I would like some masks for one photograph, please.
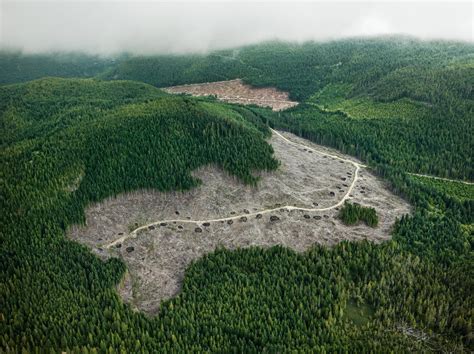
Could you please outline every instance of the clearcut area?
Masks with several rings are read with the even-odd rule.
[[[249,85],[244,84],[241,79],[232,80],[204,83],[173,86],[162,89],[167,92],[176,94],[181,93],[189,94],[195,96],[214,96],[220,100],[231,103],[244,104],[253,104],[264,107],[270,107],[275,111],[283,110],[297,105],[299,103],[289,99],[288,93],[272,87],[260,88],[253,87]]]
[[[128,272],[119,288],[120,295],[135,308],[150,314],[158,313],[161,302],[176,295],[180,290],[186,268],[194,261],[220,247],[231,249],[251,247],[268,247],[280,245],[302,252],[317,244],[330,246],[345,240],[355,241],[366,240],[380,242],[389,239],[391,228],[396,219],[411,211],[408,203],[388,191],[384,183],[369,172],[367,168],[355,159],[287,133],[272,131],[270,142],[281,165],[276,171],[260,174],[261,179],[256,187],[248,186],[214,166],[208,166],[195,171],[194,175],[202,181],[202,185],[190,191],[163,193],[155,191],[139,191],[108,199],[86,209],[86,227],[75,226],[68,232],[71,238],[89,246],[93,252],[104,258],[121,257],[127,265]],[[361,224],[350,227],[343,225],[336,215],[346,200],[375,208],[379,217],[379,227],[371,228]]]

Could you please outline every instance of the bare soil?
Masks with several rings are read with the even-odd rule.
[[[277,171],[260,174],[261,179],[256,187],[247,186],[215,166],[207,166],[195,171],[194,175],[202,180],[202,185],[190,191],[164,193],[148,190],[125,194],[104,201],[86,209],[86,226],[73,226],[68,233],[71,238],[89,246],[93,252],[105,259],[111,256],[122,258],[128,267],[128,274],[119,288],[122,298],[135,308],[150,314],[157,313],[161,302],[176,295],[180,290],[186,268],[194,261],[219,247],[230,249],[282,245],[298,252],[304,252],[315,244],[331,246],[343,240],[381,242],[390,238],[390,230],[395,220],[411,210],[405,201],[389,192],[384,184],[353,158],[310,142],[288,133],[281,133],[283,137],[274,132],[270,141],[281,164]],[[337,213],[344,198],[376,209],[379,217],[379,227],[373,228],[362,225],[347,227],[338,220]],[[286,206],[310,209],[312,211],[293,209]]]
[[[206,83],[182,85],[165,88],[163,90],[170,93],[184,93],[196,96],[215,96],[220,100],[231,103],[246,104],[253,104],[264,107],[270,107],[275,111],[283,110],[297,105],[299,103],[290,100],[287,92],[280,91],[272,87],[264,88],[256,88],[245,84],[239,79],[234,80]]]

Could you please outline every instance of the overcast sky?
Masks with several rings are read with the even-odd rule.
[[[0,0],[0,42],[2,48],[19,49],[29,52],[39,52],[53,50],[75,51],[80,50],[95,53],[108,54],[126,51],[141,53],[186,52],[205,51],[211,49],[231,47],[271,39],[296,40],[324,40],[352,36],[387,34],[407,34],[426,39],[451,39],[474,42],[474,10],[472,1],[460,2],[451,1],[437,2],[430,1],[364,2],[360,1],[340,2],[288,2],[216,1],[212,2],[194,1],[167,2],[155,1],[114,1],[110,0],[96,1],[50,1]]]

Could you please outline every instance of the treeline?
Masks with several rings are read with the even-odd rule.
[[[345,202],[344,205],[339,212],[339,216],[342,221],[347,225],[354,225],[361,221],[362,221],[367,225],[371,227],[376,227],[378,224],[378,217],[375,209],[370,207],[365,207],[359,204],[355,203],[351,203]]]

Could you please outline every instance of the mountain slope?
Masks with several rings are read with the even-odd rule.
[[[79,53],[24,54],[20,52],[13,52],[0,50],[0,85],[5,84],[24,82],[48,76],[63,77],[92,77],[116,65],[120,58],[105,58],[98,56]]]
[[[207,55],[130,57],[102,76],[111,79],[127,79],[143,81],[159,87],[181,84],[240,78],[255,86],[273,86],[289,92],[291,98],[301,102],[310,102],[313,107],[303,106],[296,108],[296,118],[289,113],[288,121],[299,121],[291,127],[293,132],[300,131],[302,125],[311,130],[305,135],[317,138],[316,142],[330,145],[363,158],[356,146],[361,143],[360,135],[371,144],[371,158],[394,164],[409,172],[437,175],[443,177],[474,180],[473,153],[474,100],[472,88],[474,84],[474,48],[472,44],[434,41],[428,42],[401,37],[341,40],[322,43],[309,42],[301,44],[278,42],[271,42],[214,52]],[[322,115],[314,106],[330,110]],[[363,118],[355,122],[345,118]],[[299,115],[305,115],[303,123]]]
[[[214,53],[215,59],[196,57],[176,61],[168,59],[163,66],[149,66],[161,58],[148,58],[139,65],[127,60],[129,77],[160,85],[241,77],[257,85],[274,85],[287,90],[304,104],[287,112],[273,113],[265,109],[222,104],[212,100],[169,96],[145,83],[119,81],[44,79],[23,84],[5,86],[0,89],[1,160],[0,323],[0,347],[3,351],[148,352],[315,351],[382,352],[387,351],[472,351],[473,218],[474,202],[465,192],[460,199],[453,190],[415,179],[406,172],[433,173],[454,178],[472,179],[472,45],[394,39],[341,41],[318,44],[270,43]],[[276,168],[277,164],[266,141],[267,122],[324,144],[331,145],[363,159],[413,205],[413,214],[395,224],[391,241],[384,243],[342,243],[330,249],[316,245],[304,255],[282,248],[236,250],[218,250],[193,264],[187,270],[181,295],[163,304],[158,317],[148,318],[120,302],[115,289],[126,269],[117,258],[103,263],[80,244],[65,240],[64,231],[71,223],[84,222],[83,210],[86,204],[141,187],[174,190],[189,188],[199,183],[189,174],[194,167],[214,162],[247,183],[256,183],[251,171]],[[122,71],[113,69],[102,76],[119,79]],[[345,88],[328,97],[329,84]]]
[[[103,264],[84,247],[65,239],[64,230],[70,224],[83,221],[83,209],[87,204],[116,194],[141,188],[155,188],[159,190],[178,190],[191,188],[199,183],[189,172],[204,164],[216,164],[248,183],[255,183],[254,170],[277,168],[277,161],[272,158],[272,149],[264,139],[268,131],[262,132],[246,120],[239,112],[218,103],[201,103],[192,99],[169,96],[155,88],[141,83],[125,82],[106,82],[72,79],[43,79],[35,82],[2,87],[0,93],[3,144],[0,155],[2,169],[0,182],[2,238],[1,246],[1,346],[18,348],[48,347],[59,348],[62,344],[54,333],[60,329],[70,343],[72,333],[78,329],[78,319],[87,323],[109,323],[106,303],[118,305],[118,299],[112,289],[124,272],[123,263],[115,259]]]

